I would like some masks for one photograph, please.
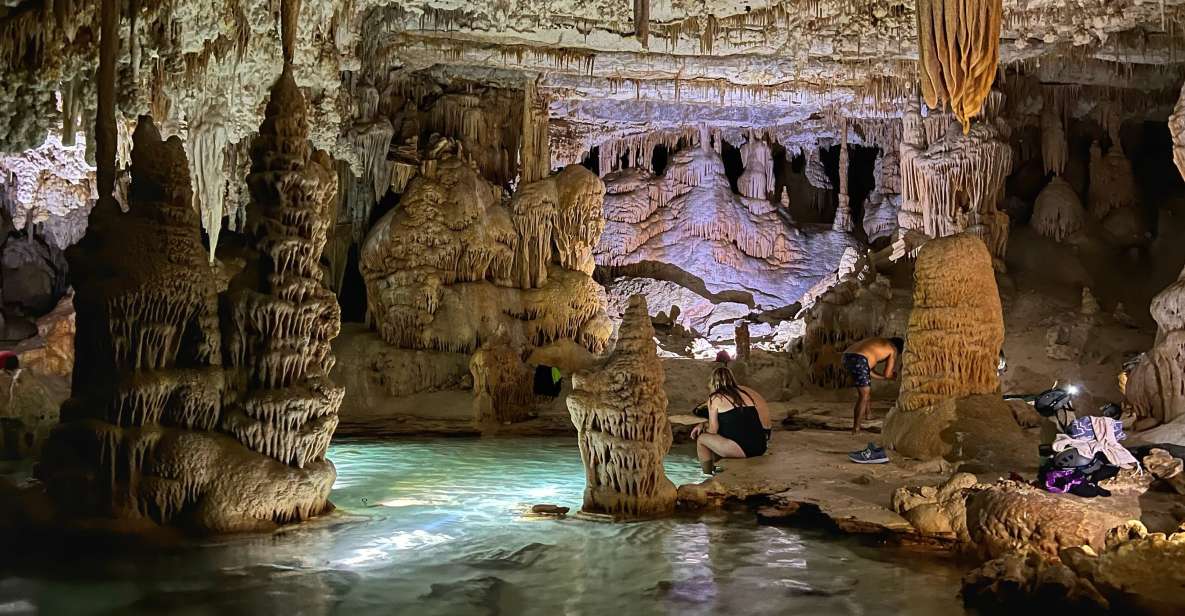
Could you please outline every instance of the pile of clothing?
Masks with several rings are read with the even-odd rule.
[[[1084,497],[1110,496],[1110,492],[1098,484],[1117,475],[1120,469],[1139,468],[1139,461],[1118,442],[1127,438],[1121,420],[1111,416],[1089,416],[1072,419],[1061,425],[1064,431],[1056,436],[1052,444],[1053,456],[1042,465],[1038,478],[1039,485],[1050,492],[1059,493],[1067,492]]]

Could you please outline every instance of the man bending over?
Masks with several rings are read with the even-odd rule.
[[[851,376],[859,395],[854,408],[853,434],[859,434],[863,419],[871,417],[871,380],[890,380],[896,378],[897,368],[904,345],[903,338],[868,338],[855,343],[845,350],[842,357],[843,366]],[[872,369],[883,361],[885,366],[882,374]]]

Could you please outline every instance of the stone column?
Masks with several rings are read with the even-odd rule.
[[[587,472],[583,511],[626,518],[649,517],[671,514],[676,503],[676,488],[664,473],[663,460],[673,440],[667,413],[667,400],[664,389],[665,374],[657,355],[653,331],[644,296],[636,295],[631,298],[620,329],[617,347],[602,365],[573,374],[573,390],[567,401],[572,420],[577,429],[581,456]]]

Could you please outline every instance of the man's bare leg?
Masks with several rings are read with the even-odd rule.
[[[858,394],[858,398],[854,407],[853,434],[859,434],[863,417],[866,412],[870,412],[869,408],[870,402],[870,386],[857,387]]]

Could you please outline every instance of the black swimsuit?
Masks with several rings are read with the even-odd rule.
[[[755,406],[748,405],[717,413],[718,423],[718,435],[736,442],[744,452],[747,457],[761,456],[766,452],[767,444],[766,432]]]

